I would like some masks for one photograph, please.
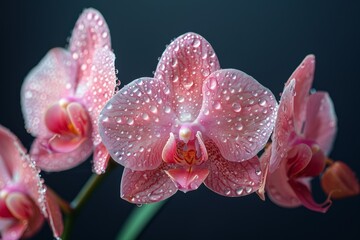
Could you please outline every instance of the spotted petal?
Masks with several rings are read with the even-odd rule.
[[[208,164],[209,174],[205,180],[205,184],[208,188],[217,193],[221,195],[231,197],[235,197],[247,195],[255,191],[260,187],[261,181],[261,176],[260,163],[257,155],[247,161],[241,162],[231,162],[226,160],[221,154],[219,150],[216,146],[214,142],[210,141],[206,141],[205,144],[209,154]]]
[[[148,78],[142,78],[134,81],[120,90],[106,105],[101,114],[99,126],[99,131],[103,141],[110,154],[113,159],[127,168],[139,171],[146,170],[155,169],[162,163],[162,151],[169,137],[171,130],[171,123],[175,123],[175,115],[169,104],[172,102],[169,99],[169,90],[162,80]]]
[[[220,69],[220,66],[216,55],[210,44],[200,35],[193,33],[187,33],[172,41],[162,55],[157,67],[155,74],[155,78],[162,80],[168,85],[172,94],[172,106],[178,115],[178,118],[183,121],[193,121],[197,116],[201,107],[202,98],[201,91],[204,80],[213,72]]]
[[[290,77],[286,84],[286,87],[294,78],[296,82],[295,87],[296,96],[294,94],[294,125],[297,132],[300,133],[302,129],[303,122],[305,121],[306,109],[307,103],[306,103],[313,80],[314,76],[315,68],[315,55],[308,55],[296,69]]]
[[[176,193],[177,189],[175,185],[165,172],[164,170],[168,169],[171,165],[164,163],[154,170],[140,171],[134,171],[125,167],[121,182],[121,197],[129,202],[134,203],[140,204],[157,202],[165,199],[171,196]]]
[[[45,57],[41,61],[26,77],[21,90],[21,104],[26,127],[31,134],[36,135],[45,136],[48,132],[48,131],[44,122],[44,117],[46,112],[49,107],[63,98],[69,97],[73,95],[75,86],[76,70],[76,64],[71,57],[70,53],[63,49],[59,48],[56,48],[49,51]]]
[[[281,98],[277,115],[277,119],[275,125],[274,132],[272,136],[272,154],[271,154],[269,170],[272,173],[279,167],[280,163],[286,159],[287,153],[291,145],[291,140],[296,134],[294,128],[294,104],[293,106],[295,92],[294,92],[296,81],[292,80],[284,89]]]
[[[332,147],[333,141],[334,143],[337,128],[336,124],[337,120],[332,101],[328,94],[324,92],[317,92],[317,93],[310,95],[307,106],[306,120],[304,134],[306,139],[312,140],[319,144],[322,151],[327,155],[328,155]]]
[[[93,61],[95,49],[105,48],[110,50],[111,46],[110,33],[107,25],[101,13],[94,9],[90,8],[84,10],[80,16],[76,23],[70,40],[69,49],[71,51],[73,59],[75,59],[78,63],[78,78],[76,79],[82,80],[91,74],[91,68]]]
[[[224,69],[212,73],[204,83],[203,88],[203,94],[204,98],[201,110],[197,120],[204,128],[203,133],[214,141],[224,158],[230,161],[241,161],[249,159],[255,156],[265,145],[272,131],[276,114],[277,104],[272,92],[260,84],[250,76],[238,70],[232,69]]]

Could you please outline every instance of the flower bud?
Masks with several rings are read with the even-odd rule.
[[[344,198],[357,195],[360,193],[360,186],[354,172],[344,163],[340,161],[336,161],[330,166],[326,169],[322,176],[321,180],[321,184],[323,189],[326,194],[331,194],[331,198],[336,199]]]

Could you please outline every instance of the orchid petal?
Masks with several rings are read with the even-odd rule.
[[[289,178],[288,177],[286,165],[287,164],[285,160],[283,160],[278,168],[273,172],[269,172],[267,176],[266,185],[266,190],[267,194],[271,201],[278,205],[282,207],[296,207],[301,205],[300,201],[291,187],[288,182]]]
[[[61,211],[56,199],[55,193],[50,189],[48,188],[46,192],[46,204],[49,224],[53,232],[53,234],[55,238],[59,238],[61,235],[63,231],[63,224]]]
[[[174,156],[176,155],[177,147],[176,140],[174,135],[171,131],[170,134],[169,138],[166,143],[162,151],[162,158],[164,162],[169,163],[176,163]]]
[[[286,161],[286,169],[288,177],[289,178],[295,178],[299,176],[309,164],[311,162],[312,156],[312,152],[310,148],[310,147],[305,144],[298,144],[289,150]]]
[[[68,127],[69,125],[69,121],[65,106],[64,108],[61,104],[57,103],[53,105],[47,110],[44,118],[45,124],[49,131],[53,133],[61,134],[69,131]]]
[[[142,78],[134,81],[120,90],[106,105],[101,114],[99,126],[99,131],[103,141],[111,156],[114,160],[127,168],[139,171],[146,170],[155,169],[162,163],[162,151],[167,141],[171,128],[171,123],[175,123],[175,117],[169,105],[170,102],[168,88],[161,80],[148,78]]]
[[[85,138],[70,134],[69,135],[63,134],[65,135],[56,135],[49,140],[49,150],[60,153],[67,153],[75,150],[79,147],[80,147],[83,142],[87,140]]]
[[[164,163],[154,170],[140,171],[134,171],[125,167],[121,182],[121,198],[128,201],[132,203],[140,204],[157,202],[165,199],[171,196],[176,193],[177,189],[175,185],[165,172],[164,170],[168,169],[170,166]]]
[[[225,159],[238,162],[252,158],[264,147],[271,134],[274,124],[276,115],[277,103],[271,91],[264,87],[250,76],[238,70],[232,69],[224,69],[212,73],[204,83],[203,88],[203,94],[204,98],[203,105],[197,120],[203,127],[207,137],[211,138],[217,146]]]
[[[13,224],[2,232],[1,233],[2,240],[16,240],[21,239],[21,238],[23,235],[28,226],[27,227],[27,222],[19,222],[15,224]]]
[[[294,94],[294,125],[297,132],[299,133],[301,132],[303,123],[305,120],[306,109],[307,103],[306,103],[309,92],[312,85],[315,69],[315,55],[308,55],[296,69],[290,77],[286,85],[288,85],[294,78],[296,82],[295,87],[296,96]]]
[[[265,201],[265,195],[266,189],[265,191],[267,176],[269,172],[269,166],[271,154],[271,145],[265,148],[265,150],[259,159],[261,168],[261,184],[258,190],[257,189],[257,193],[261,200]]]
[[[22,168],[22,163],[21,159],[19,155],[19,148],[24,152],[26,151],[20,142],[17,137],[4,127],[0,125],[0,147],[1,145],[0,152],[0,189],[2,189],[6,186],[8,182],[12,181],[15,176],[18,175],[18,170]]]
[[[217,193],[224,196],[233,197],[237,197],[247,195],[257,190],[261,183],[261,176],[260,163],[258,157],[256,156],[246,161],[242,162],[231,162],[226,160],[221,154],[219,150],[216,146],[214,142],[210,141],[205,141],[206,146],[209,154],[208,164],[209,174],[204,183],[208,188]]]
[[[6,205],[11,213],[14,217],[20,220],[26,220],[30,218],[33,214],[34,209],[35,210],[33,202],[25,195],[23,193],[17,192],[10,192],[6,198]]]
[[[154,78],[162,80],[168,85],[173,97],[169,102],[172,103],[172,107],[178,115],[178,118],[182,121],[193,121],[197,116],[201,107],[202,98],[201,91],[204,80],[213,72],[220,69],[220,66],[216,55],[210,44],[200,35],[193,33],[187,33],[175,39],[166,49],[162,55],[157,67]]]
[[[104,143],[100,143],[100,144],[96,146],[94,151],[93,158],[93,171],[97,174],[102,174],[105,172],[110,156],[106,148],[103,144]]]
[[[115,91],[116,84],[115,63],[115,56],[110,50],[104,49],[100,49],[95,51],[90,74],[88,78],[81,80],[79,84],[76,92],[76,96],[81,99],[88,110],[88,113],[91,120],[92,132],[92,137],[94,145],[98,145],[101,141],[98,129],[98,119],[101,111],[104,107],[106,103],[113,95]]]
[[[294,115],[293,117],[294,109],[294,100],[296,80],[291,80],[285,87],[283,92],[281,98],[277,114],[277,118],[275,123],[274,132],[272,136],[272,152],[270,160],[270,165],[269,167],[270,173],[274,172],[279,166],[287,157],[287,153],[292,143],[291,143],[293,139],[296,134],[294,131]]]
[[[317,92],[314,94],[310,95],[307,105],[306,119],[305,124],[304,134],[306,139],[312,140],[316,142],[324,153],[328,155],[332,147],[335,137],[337,128],[336,126],[337,120],[332,101],[328,94],[324,92]]]
[[[95,49],[104,48],[110,50],[111,46],[110,33],[107,25],[104,18],[101,13],[96,10],[92,8],[88,8],[90,9],[85,9],[78,19],[73,30],[69,45],[69,50],[71,51],[73,59],[77,61],[79,69],[77,79],[81,79],[85,78],[91,74],[91,65],[93,61]]]
[[[71,130],[74,132],[74,133],[83,137],[87,137],[90,127],[89,118],[87,112],[83,107],[82,105],[76,102],[71,102],[67,107],[68,116],[72,126],[75,128]]]
[[[85,140],[79,147],[70,152],[53,152],[49,149],[46,148],[48,139],[37,138],[33,143],[31,149],[31,155],[35,160],[37,165],[42,169],[46,171],[61,171],[69,169],[74,167],[78,165],[87,159],[90,155],[93,149],[92,141],[89,139]]]
[[[45,57],[41,61],[26,77],[22,86],[21,93],[21,104],[26,127],[29,132],[34,135],[46,136],[48,134],[48,130],[44,121],[45,114],[49,107],[58,102],[61,98],[65,98],[72,95],[75,87],[76,69],[76,63],[71,57],[70,53],[63,49],[59,48],[56,48],[49,51]]]
[[[180,191],[186,192],[190,191],[195,190],[202,184],[208,175],[209,174],[209,170],[205,168],[194,168],[190,170],[189,169],[179,168],[175,168],[177,169],[173,169],[165,170],[166,173],[174,183]]]
[[[312,196],[312,194],[309,188],[309,187],[298,181],[294,180],[289,180],[289,183],[292,188],[300,201],[301,201],[302,205],[303,205],[307,208],[314,211],[324,213],[328,210],[332,203],[329,195],[328,197],[324,202],[320,204],[316,203]]]

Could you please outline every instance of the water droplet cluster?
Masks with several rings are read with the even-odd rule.
[[[235,161],[241,161],[246,160],[252,157],[263,148],[271,134],[275,121],[277,106],[276,100],[271,92],[251,77],[240,71],[232,69],[225,69],[213,73],[206,81],[203,88],[204,100],[204,104],[198,119],[200,123],[206,130],[204,133],[214,140],[226,158]]]
[[[167,167],[163,163],[158,169],[150,171],[135,171],[128,169],[124,170],[123,180],[121,183],[121,197],[126,200],[132,203],[138,204],[142,204],[156,202],[169,197],[176,193],[177,189],[173,182],[169,178],[163,170]]]
[[[202,37],[194,33],[187,33],[177,38],[168,46],[160,59],[157,69],[155,73],[155,78],[166,81],[169,85],[172,97],[171,103],[172,101],[173,108],[178,115],[179,120],[183,122],[192,121],[197,117],[202,103],[202,91],[201,91],[203,82],[211,73],[220,68],[218,60],[216,55],[210,44]]]
[[[161,156],[161,152],[169,136],[169,134],[175,122],[176,117],[171,105],[168,87],[161,80],[149,78],[142,78],[134,81],[120,90],[106,105],[104,109],[101,113],[99,126],[103,141],[113,159],[123,165],[132,169],[139,170],[153,169],[159,166],[162,160]]]
[[[103,17],[99,12],[94,9],[86,9],[79,18],[76,23],[70,40],[69,49],[71,51],[73,59],[79,63],[79,78],[81,78],[81,75],[88,75],[91,70],[92,60],[96,49],[106,48],[110,50],[111,46],[110,37],[110,33],[107,25]]]
[[[210,140],[206,140],[205,144],[208,151],[209,158],[208,160],[210,173],[205,181],[206,186],[218,193],[225,196],[229,196],[234,197],[247,195],[257,190],[260,186],[261,181],[261,177],[260,164],[257,157],[247,161],[241,162],[231,162],[227,160],[222,156],[214,142]]]

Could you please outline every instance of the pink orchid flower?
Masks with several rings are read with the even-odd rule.
[[[113,94],[116,86],[116,78],[114,62],[115,57],[111,50],[110,35],[108,27],[102,15],[96,9],[85,9],[77,21],[70,40],[69,49],[56,48],[49,51],[39,64],[29,74],[26,78],[21,91],[21,100],[23,113],[27,130],[33,135],[37,137],[31,149],[31,153],[40,168],[47,171],[59,171],[69,169],[85,161],[94,149],[94,171],[99,174],[105,171],[109,155],[101,141],[98,131],[98,117],[101,110]]]
[[[266,189],[271,200],[278,205],[285,207],[296,207],[302,205],[314,211],[322,212],[326,212],[330,205],[329,197],[324,203],[320,204],[315,202],[312,196],[310,181],[314,177],[318,176],[323,170],[325,166],[326,156],[330,151],[336,134],[336,117],[331,99],[327,93],[323,92],[317,92],[313,94],[309,94],[313,79],[315,67],[315,56],[309,55],[303,61],[300,66],[296,69],[287,82],[281,97],[277,118],[272,139],[273,140],[271,148],[268,148],[261,159],[264,163],[270,161],[270,171],[267,178]]]
[[[113,159],[125,167],[122,179],[121,197],[130,202],[140,204],[160,201],[173,195],[178,189],[185,192],[196,189],[204,182],[207,187],[219,194],[226,196],[241,196],[255,192],[260,183],[261,175],[259,159],[256,155],[265,145],[272,131],[277,104],[271,92],[245,73],[234,69],[221,69],[216,55],[210,44],[202,37],[194,33],[187,33],[177,38],[167,47],[158,64],[154,78],[140,78],[122,88],[107,104],[100,116],[99,129],[103,141]]]
[[[54,194],[43,185],[43,181],[39,175],[39,171],[35,166],[34,162],[26,155],[26,151],[18,139],[8,130],[0,125],[0,217],[0,238],[3,240],[13,240],[32,236],[40,229],[46,217],[53,231],[54,237],[59,237],[63,230],[63,226],[61,213],[59,207],[56,202]]]

